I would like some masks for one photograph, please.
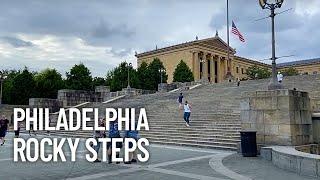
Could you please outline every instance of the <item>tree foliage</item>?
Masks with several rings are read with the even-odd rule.
[[[128,70],[129,72],[130,83],[130,87],[137,88],[138,88],[138,80],[135,69],[134,70],[132,66],[128,66],[128,63],[124,62],[121,62],[119,66],[115,68],[107,74],[107,81],[109,81],[110,82],[106,83],[110,85],[110,90],[113,91],[119,91],[128,86]]]
[[[29,102],[29,98],[34,97],[35,95],[35,90],[36,84],[34,78],[34,74],[30,72],[26,67],[22,72],[18,74],[12,79],[11,96],[11,104],[18,104],[27,105]]]
[[[59,89],[63,89],[65,87],[64,82],[61,75],[57,70],[53,69],[46,69],[35,75],[35,79],[36,85],[37,94],[36,96],[40,98],[53,98],[53,99],[57,98],[57,93]]]
[[[271,72],[266,68],[262,68],[255,65],[250,67],[246,70],[246,73],[250,79],[262,79],[271,77]]]
[[[173,82],[189,82],[194,81],[194,77],[192,72],[191,70],[183,60],[181,60],[179,64],[177,66],[174,72],[173,77]]]
[[[299,75],[299,74],[298,70],[292,67],[285,69],[282,71],[281,71],[284,76],[292,76]]]
[[[149,74],[150,78],[151,88],[153,90],[157,90],[159,82],[160,84],[161,82],[161,75],[162,77],[162,83],[166,83],[168,78],[168,74],[167,76],[165,69],[166,70],[163,64],[160,60],[161,59],[155,58],[149,65],[148,67],[150,75]],[[162,72],[161,74],[160,69],[164,70],[164,72]]]
[[[91,90],[92,88],[92,78],[90,70],[83,64],[81,63],[77,65],[75,65],[73,66],[70,71],[66,73],[66,84],[67,88],[77,90]]]

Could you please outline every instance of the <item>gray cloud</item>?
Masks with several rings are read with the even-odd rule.
[[[71,62],[79,61],[78,56],[67,53],[77,48],[80,54],[86,47],[91,50],[82,54],[90,56],[90,66],[95,69],[94,64],[100,64],[94,72],[103,76],[106,72],[99,67],[111,67],[126,59],[135,60],[134,51],[141,52],[154,49],[157,44],[159,48],[179,43],[194,40],[196,35],[202,38],[213,36],[218,29],[221,37],[226,40],[225,23],[225,1],[199,0],[141,0],[137,1],[123,0],[90,0],[57,0],[53,1],[31,0],[27,1],[19,0],[1,1],[0,12],[0,37],[8,37],[1,42],[9,43],[14,47],[24,47],[28,46],[34,48],[32,55],[36,57],[36,52],[48,51],[63,54],[66,60],[60,59],[59,64],[54,65],[61,70],[69,66]],[[320,33],[316,30],[320,23],[318,19],[320,11],[317,0],[308,0],[308,4],[304,4],[297,0],[287,0],[278,12],[291,8],[294,10],[276,16],[276,30],[277,56],[295,54],[294,58],[282,59],[278,61],[318,57],[318,52]],[[254,20],[268,15],[269,11],[260,9],[257,0],[230,0],[230,20],[234,20],[237,26],[246,39],[246,43],[241,43],[231,34],[231,46],[237,49],[237,55],[259,59],[270,58],[271,50],[270,43],[271,39],[270,28],[270,18],[255,22]],[[9,65],[16,58],[26,58],[22,54],[17,57],[14,49],[7,49],[8,52],[0,52],[0,62],[6,61]],[[61,42],[55,42],[48,47],[34,47],[37,43],[47,44],[46,36],[59,38]],[[95,48],[104,49],[105,55],[111,55],[105,57],[101,55],[95,57]],[[70,43],[65,39],[78,39],[85,44]],[[32,56],[28,55],[28,62],[32,62]],[[23,38],[28,36],[35,37],[31,40]],[[47,63],[39,63],[45,67]],[[58,48],[64,47],[63,51]],[[46,58],[50,59],[47,54]],[[22,39],[16,37],[23,37]]]
[[[33,43],[29,41],[25,41],[16,37],[3,36],[5,37],[1,37],[0,39],[5,42],[11,45],[16,48],[23,47],[30,47],[35,45]]]

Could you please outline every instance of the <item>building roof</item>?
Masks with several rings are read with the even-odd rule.
[[[320,58],[313,58],[315,59],[310,59],[295,61],[289,62],[279,63],[278,62],[277,67],[288,67],[292,66],[305,65],[316,64],[320,63]]]
[[[134,55],[137,57],[141,57],[146,55],[150,55],[156,53],[163,52],[174,49],[191,46],[194,45],[201,45],[217,48],[226,51],[228,50],[226,50],[228,46],[220,37],[216,36],[215,37],[203,39],[201,40],[196,40],[188,42],[175,45],[157,49],[141,53]],[[235,53],[235,49],[234,49],[230,47],[230,49],[231,53]]]
[[[271,69],[271,65],[265,63],[250,59],[238,56],[234,56],[235,58],[245,62],[251,63],[264,66],[266,67],[270,67]]]

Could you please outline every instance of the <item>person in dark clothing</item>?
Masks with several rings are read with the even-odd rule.
[[[97,153],[98,155],[99,153],[99,151],[101,144],[102,143],[97,140],[100,138],[105,138],[106,136],[106,135],[105,131],[101,130],[96,131],[96,130],[94,131],[95,135],[94,136],[97,141],[97,145],[93,147]],[[99,127],[105,127],[104,119],[100,119],[99,125],[101,126]],[[93,162],[101,162],[98,158],[97,156],[97,159]]]
[[[20,131],[22,124],[21,122],[18,122],[18,128],[19,129],[15,130],[15,138],[19,138]]]
[[[136,140],[134,141],[138,141],[139,137],[138,139],[138,132],[137,130],[133,130],[130,128],[129,130],[125,131],[125,138],[132,138]],[[129,155],[129,161],[127,162],[123,162],[126,164],[136,163],[137,162],[136,157],[136,151],[132,152],[130,152]],[[131,147],[132,149],[133,145],[130,141],[129,146],[130,149]],[[135,123],[136,125],[138,124],[136,123]]]
[[[178,98],[179,108],[179,110],[182,106],[183,102],[183,98],[184,98],[182,93],[181,92]]]
[[[120,133],[118,129],[118,121],[116,120],[114,121],[110,121],[109,126],[109,130],[108,137],[111,138],[111,142],[108,142],[107,145],[108,161],[109,164],[112,163],[112,158],[111,160],[112,154],[112,138],[121,138]],[[123,143],[120,142],[116,143],[116,148],[122,148],[122,144]],[[119,153],[117,153],[116,155],[117,159],[119,157]],[[118,164],[121,162],[116,162],[116,164]]]
[[[0,134],[1,146],[4,145],[5,141],[5,137],[8,129],[9,120],[3,115],[1,119],[0,120]]]

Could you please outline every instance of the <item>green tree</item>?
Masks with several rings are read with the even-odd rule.
[[[91,90],[92,86],[92,78],[90,70],[83,64],[81,63],[77,65],[75,65],[73,66],[70,71],[66,73],[67,78],[66,79],[66,84],[67,88],[71,89],[80,90]]]
[[[134,88],[138,88],[138,80],[135,69],[134,70],[132,66],[127,66],[129,65],[125,62],[121,62],[119,66],[112,70],[113,71],[108,72],[107,79],[109,82],[110,80],[110,90],[113,91],[119,91],[128,86],[128,72],[129,70],[130,78],[130,87]]]
[[[181,60],[179,64],[177,66],[174,72],[173,77],[173,82],[189,82],[194,81],[194,77],[192,72],[191,70],[183,60]]]
[[[146,62],[142,62],[140,66],[137,70],[137,76],[139,81],[138,82],[139,85],[137,86],[141,89],[152,90],[153,88],[152,83],[150,78],[150,74],[151,74],[149,70],[148,65]]]
[[[63,89],[65,87],[64,82],[61,75],[57,70],[53,69],[46,69],[35,75],[36,88],[37,92],[37,97],[44,98],[53,98],[53,99],[57,98],[57,93],[59,89]]]
[[[105,79],[101,77],[94,77],[93,80],[92,84],[93,88],[94,90],[96,86],[106,86],[106,79]]]
[[[30,98],[34,97],[35,93],[35,86],[36,84],[34,78],[34,74],[30,72],[29,72],[27,68],[26,67],[23,71],[15,76],[12,81],[12,89],[11,96],[12,94],[11,104],[16,104],[27,105],[29,102],[29,98]]]
[[[266,68],[262,68],[255,65],[250,67],[246,70],[246,73],[250,79],[262,79],[271,77],[271,72]]]
[[[12,93],[13,91],[13,80],[15,77],[16,76],[22,72],[15,70],[3,70],[5,71],[0,72],[8,77],[6,79],[3,83],[3,93],[2,100],[4,104],[13,104],[13,102],[15,98]]]
[[[292,67],[291,67],[287,69],[284,69],[282,72],[282,74],[285,76],[292,76],[299,75],[299,74],[298,70]]]
[[[162,82],[165,83],[167,82],[168,75],[164,72],[161,73],[160,70],[161,69],[165,70],[163,63],[157,58],[155,58],[149,65],[148,67],[150,75],[150,79],[152,90],[157,90],[159,82],[160,84],[161,82],[161,75],[162,77]]]

